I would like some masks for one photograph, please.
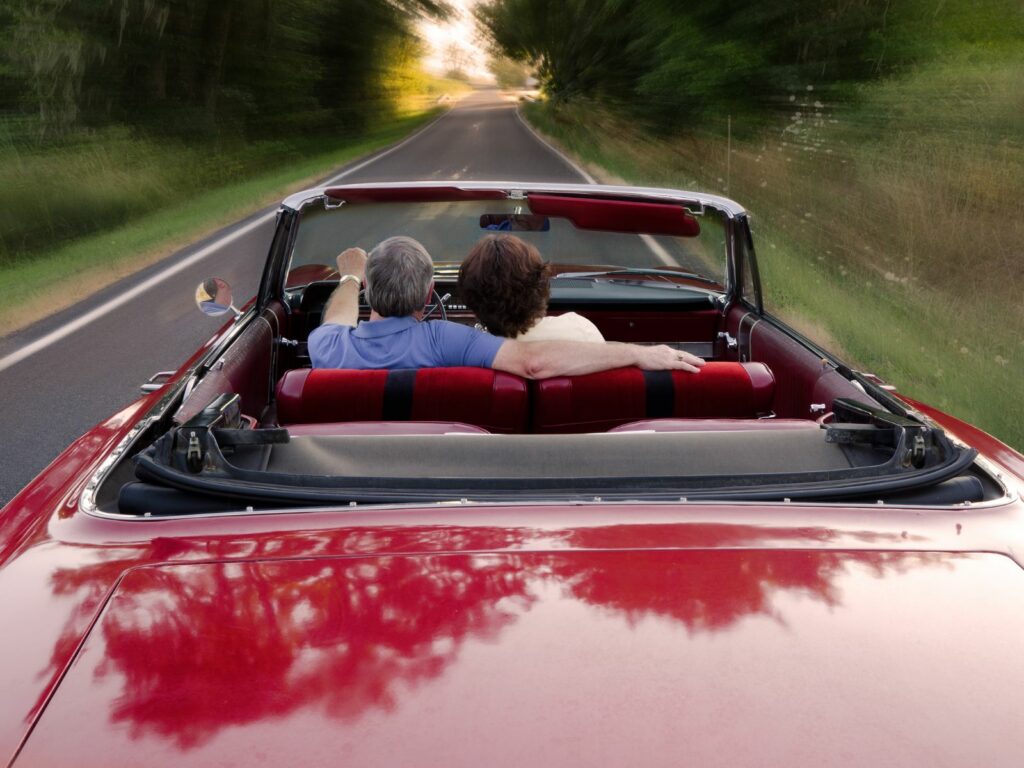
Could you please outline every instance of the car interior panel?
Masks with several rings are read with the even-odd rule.
[[[606,340],[641,343],[685,342],[704,345],[705,357],[710,352],[721,322],[721,312],[712,309],[691,311],[637,311],[629,312],[609,310],[577,309],[578,313],[586,317],[596,325]]]
[[[833,401],[838,397],[849,397],[879,408],[879,403],[853,382],[839,374],[831,361],[816,354],[774,325],[761,320],[742,305],[733,308],[726,317],[726,331],[730,337],[737,340],[735,349],[731,350],[732,357],[741,361],[757,361],[766,364],[776,377],[777,383],[773,409],[779,418],[817,418],[831,410]]]
[[[804,347],[769,324],[748,323],[743,344],[731,350],[718,339],[721,326],[733,337],[741,333],[746,312],[736,308],[726,315],[714,310],[582,311],[609,340],[670,344],[710,360],[700,374],[643,372],[638,369],[623,369],[588,375],[528,382],[509,374],[480,369],[425,369],[415,372],[310,370],[304,339],[317,324],[336,280],[311,282],[295,299],[290,313],[281,303],[264,313],[271,321],[253,325],[199,384],[175,417],[182,424],[216,393],[240,393],[244,413],[261,416],[261,423],[311,428],[323,424],[320,434],[339,434],[345,424],[364,422],[363,433],[371,433],[373,423],[460,423],[494,433],[559,433],[602,432],[653,419],[742,420],[802,419],[812,424],[828,412],[836,397],[853,397],[877,405],[873,399]],[[470,324],[476,318],[455,299],[449,298],[447,317]],[[269,333],[274,325],[301,338],[273,344]],[[262,384],[271,374],[276,382],[274,402]],[[441,287],[449,295],[455,285]]]
[[[181,425],[195,416],[216,396],[225,393],[239,394],[243,413],[259,418],[263,416],[269,404],[272,385],[277,315],[268,311],[247,326],[235,341],[192,390],[174,415],[174,422]]]
[[[440,185],[412,191],[385,186],[335,189],[299,201],[292,226],[303,225],[297,237],[282,229],[280,249],[261,290],[262,312],[221,337],[222,349],[205,362],[186,387],[171,421],[193,437],[206,433],[205,464],[192,460],[193,446],[166,434],[136,458],[136,480],[122,501],[132,510],[145,502],[145,486],[197,489],[249,499],[259,509],[300,501],[346,500],[351,503],[458,498],[500,499],[502,493],[549,498],[551,493],[656,498],[855,498],[872,493],[894,499],[919,499],[913,487],[929,487],[922,499],[973,499],[996,494],[999,485],[977,470],[963,475],[973,456],[913,419],[876,386],[771,316],[757,311],[732,281],[745,270],[734,245],[743,233],[741,214],[713,210],[720,200],[689,201],[552,194],[509,195]],[[706,360],[700,373],[625,368],[532,381],[491,369],[344,370],[312,368],[307,346],[338,283],[337,246],[395,229],[397,221],[434,253],[434,292],[425,309],[425,322],[444,320],[481,327],[459,289],[459,260],[486,229],[509,229],[565,261],[550,262],[549,316],[574,311],[593,322],[607,341],[666,345]],[[360,292],[359,321],[368,321],[371,310]],[[165,492],[157,506],[174,506]],[[201,494],[186,506],[201,509]],[[919,470],[924,479],[900,477]]]

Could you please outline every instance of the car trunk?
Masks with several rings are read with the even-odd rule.
[[[118,584],[15,762],[16,766],[53,765],[527,765],[1020,765],[1024,760],[1024,731],[1017,699],[1024,678],[1022,572],[1010,559],[998,555],[931,552],[740,549],[607,550],[603,529],[578,529],[554,551],[336,557],[166,565],[132,569]]]

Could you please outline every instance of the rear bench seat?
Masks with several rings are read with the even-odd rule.
[[[539,433],[600,432],[637,420],[669,418],[753,418],[771,414],[775,383],[771,370],[762,363],[710,362],[698,374],[676,371],[642,371],[631,367],[576,377],[562,377],[532,382],[532,430]]]
[[[384,422],[378,425],[364,424],[370,434],[391,433],[393,422],[416,422],[400,432],[488,431],[502,433],[550,433],[600,432],[641,420],[696,419],[748,419],[770,414],[775,390],[774,376],[764,363],[708,363],[698,375],[682,372],[647,372],[629,367],[590,375],[549,379],[528,383],[516,376],[481,368],[441,368],[414,370],[369,370],[299,369],[287,371],[277,385],[277,417],[282,426],[306,425],[294,429],[294,434],[325,434],[362,432],[357,423]],[[638,428],[658,429],[646,423]]]
[[[466,431],[451,422],[474,425],[490,432],[509,433],[525,433],[528,422],[528,392],[526,382],[517,376],[487,369],[463,367],[410,370],[368,370],[298,369],[287,371],[277,385],[277,417],[280,425],[322,424],[321,430],[331,431],[327,423],[381,421],[448,422],[443,431]]]

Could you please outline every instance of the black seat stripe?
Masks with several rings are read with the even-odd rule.
[[[414,369],[390,370],[385,383],[383,396],[382,417],[384,421],[406,421],[411,420],[415,382],[418,371]]]
[[[643,371],[646,390],[646,418],[664,418],[673,417],[675,410],[675,391],[672,371]]]

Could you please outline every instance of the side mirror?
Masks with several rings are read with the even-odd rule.
[[[195,301],[200,310],[205,314],[212,317],[220,317],[232,311],[236,317],[242,313],[233,304],[232,286],[223,279],[214,277],[206,279],[199,284],[195,293]]]

